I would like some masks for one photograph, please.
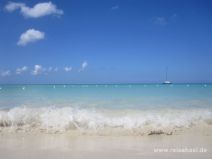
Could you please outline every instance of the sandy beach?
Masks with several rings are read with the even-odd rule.
[[[182,159],[187,158],[196,158],[207,159],[211,158],[212,154],[212,134],[210,130],[205,131],[202,127],[202,131],[198,127],[193,129],[189,129],[183,132],[179,132],[172,135],[155,135],[133,136],[111,136],[85,135],[61,134],[33,133],[20,132],[16,133],[9,133],[1,132],[0,137],[0,158],[5,159],[20,159],[24,158],[31,159],[38,159],[36,158],[44,159],[48,158],[55,159],[66,159],[70,158],[81,159],[85,158],[90,159],[97,159],[120,158],[124,159],[157,158],[161,159],[168,158]],[[198,129],[199,131],[195,131]]]

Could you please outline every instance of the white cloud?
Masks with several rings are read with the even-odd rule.
[[[88,65],[88,64],[85,60],[81,65],[81,69],[80,67],[79,72],[83,71]]]
[[[164,17],[157,17],[152,19],[154,24],[162,25],[163,26],[168,24],[167,19]]]
[[[11,75],[11,71],[9,70],[4,70],[6,71],[1,71],[0,74],[2,77],[10,76]]]
[[[9,2],[5,7],[6,10],[10,12],[12,12],[16,10],[20,9],[21,14],[25,17],[30,18],[36,18],[49,15],[55,15],[59,16],[63,14],[63,10],[57,9],[57,6],[51,2],[47,2],[39,3],[36,4],[32,7],[27,6],[25,3],[11,2]]]
[[[88,65],[88,64],[85,60],[82,64],[82,69],[85,69]]]
[[[64,67],[64,69],[67,73],[68,72],[72,71],[72,67]]]
[[[33,75],[38,75],[42,73],[43,71],[43,69],[41,65],[36,65],[35,64],[34,69],[32,72]]]
[[[58,68],[57,67],[53,68],[55,67],[49,67],[47,68],[43,68],[42,71],[48,73],[53,72],[57,72],[58,70]]]
[[[42,65],[38,65],[38,64],[34,66],[34,68],[31,73],[33,74],[31,75],[38,75],[43,74],[44,75],[48,75],[50,73],[59,71],[58,70],[58,69],[56,66],[55,68],[50,66],[51,67],[43,67]]]
[[[21,67],[23,68],[17,68],[16,70],[16,74],[18,74],[19,75],[28,70],[28,67],[26,66]]]
[[[5,7],[6,10],[10,12],[14,11],[15,10],[25,6],[25,4],[23,3],[12,2],[8,2],[8,3]]]
[[[28,29],[26,32],[22,33],[20,37],[18,43],[17,41],[17,45],[24,46],[28,44],[28,43],[35,42],[39,40],[40,40],[44,39],[45,35],[45,33],[38,30],[32,29]]]

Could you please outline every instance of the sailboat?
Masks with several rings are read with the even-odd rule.
[[[166,67],[166,78],[164,82],[162,83],[165,84],[172,84],[172,82],[168,80],[168,67]]]

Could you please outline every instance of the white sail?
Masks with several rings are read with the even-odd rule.
[[[166,77],[164,82],[162,83],[165,84],[172,84],[172,82],[168,80],[168,67],[166,67]]]

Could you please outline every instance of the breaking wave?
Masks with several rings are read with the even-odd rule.
[[[134,134],[170,134],[177,130],[182,129],[193,127],[199,124],[206,124],[209,126],[211,125],[212,117],[212,111],[209,109],[179,109],[137,110],[111,110],[95,109],[97,110],[77,108],[67,107],[60,108],[56,107],[42,107],[38,108],[20,107],[16,107],[6,110],[0,110],[0,130],[2,131],[6,129],[12,131],[37,131],[53,133],[57,132],[62,133],[71,131],[75,131],[81,134],[86,133],[95,133],[110,134],[115,132],[119,132]]]

